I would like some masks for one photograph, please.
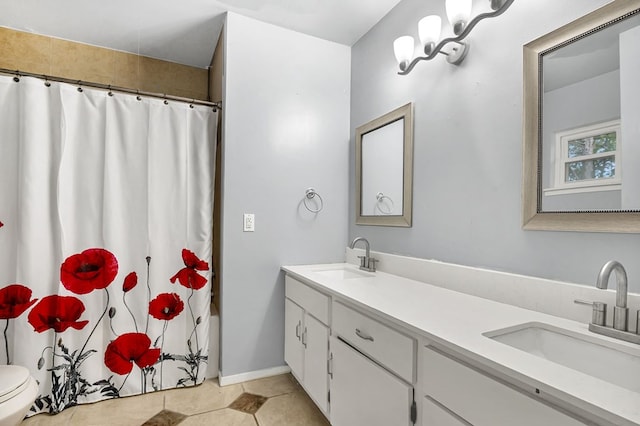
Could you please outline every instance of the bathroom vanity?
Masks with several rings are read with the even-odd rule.
[[[638,346],[588,332],[586,324],[454,291],[382,272],[369,273],[347,263],[341,264],[286,266],[285,360],[303,387],[334,426],[373,425],[478,425],[637,425],[640,421],[640,373],[633,370],[640,355]],[[630,365],[617,375],[613,364]],[[559,350],[547,352],[548,347]]]

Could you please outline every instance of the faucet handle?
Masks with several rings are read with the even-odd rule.
[[[371,272],[375,272],[376,270],[376,262],[378,262],[378,259],[374,258],[370,258],[369,261],[368,270]]]
[[[362,255],[364,256],[357,256],[360,260],[360,268],[364,268],[368,266],[367,264],[366,266],[366,260],[367,260],[366,256]]]
[[[590,306],[593,308],[592,313],[592,318],[591,322],[596,325],[605,326],[606,316],[606,310],[607,306],[606,303],[601,302],[597,302],[587,301],[576,299],[573,303],[580,304]]]

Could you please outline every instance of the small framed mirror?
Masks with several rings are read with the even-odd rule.
[[[640,233],[640,128],[637,124],[640,111],[640,26],[640,0],[615,0],[603,7],[525,45],[523,51],[524,63],[523,166],[523,228],[529,230],[543,230]]]
[[[356,155],[356,225],[366,225],[411,227],[412,223],[413,112],[413,104],[409,103],[357,128],[355,141]]]

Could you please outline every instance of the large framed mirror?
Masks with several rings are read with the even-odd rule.
[[[601,8],[524,46],[523,185],[523,228],[529,230],[543,230],[640,233],[640,113],[640,0],[615,0]]]
[[[411,227],[412,221],[413,131],[413,104],[409,103],[357,128],[355,141],[356,155],[356,224],[386,226]]]

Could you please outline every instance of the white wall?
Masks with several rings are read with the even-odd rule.
[[[500,17],[481,22],[470,35],[470,53],[459,67],[449,65],[441,56],[432,61],[420,63],[408,76],[398,76],[392,48],[393,39],[407,33],[417,38],[417,21],[432,12],[445,17],[444,1],[404,0],[355,45],[352,51],[352,72],[351,131],[370,120],[410,101],[415,101],[413,228],[404,229],[355,225],[354,179],[351,175],[350,238],[361,235],[369,239],[374,250],[565,281],[589,284],[594,283],[599,269],[607,260],[618,259],[627,268],[631,289],[640,292],[640,236],[631,234],[608,234],[565,232],[523,231],[521,227],[522,121],[522,46],[527,43],[605,4],[609,0],[518,0]]]
[[[350,74],[350,48],[318,39],[229,12],[225,26],[225,49],[223,146],[223,210],[221,316],[221,373],[223,377],[284,365],[284,280],[279,268],[284,264],[343,261],[348,225],[348,174]],[[306,187],[314,187],[324,199],[324,209],[316,215],[306,211],[301,204]],[[255,233],[242,232],[242,213],[255,213]]]
[[[621,126],[623,153],[623,176],[622,209],[637,209],[640,204],[640,167],[629,167],[625,170],[624,165],[636,163],[640,156],[640,110],[640,82],[637,77],[640,73],[640,57],[637,51],[640,44],[640,28],[637,27],[620,34],[620,43],[621,81],[620,85],[621,97]]]
[[[391,214],[396,215],[402,215],[403,201],[403,194],[404,120],[399,120],[363,135],[361,152],[362,158],[362,163],[368,166],[362,169],[361,214],[365,216],[371,216]],[[380,192],[388,198],[378,200],[377,196]]]

